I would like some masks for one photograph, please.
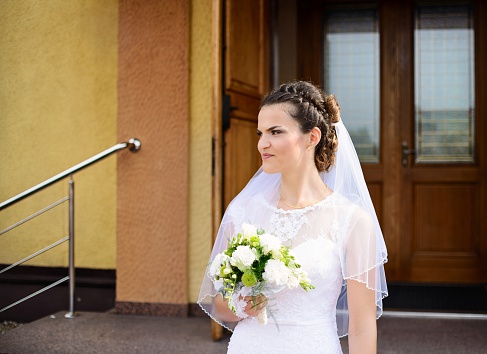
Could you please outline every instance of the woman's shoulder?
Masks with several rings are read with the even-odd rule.
[[[340,217],[341,221],[349,225],[355,225],[360,224],[364,226],[368,225],[372,225],[372,219],[368,212],[361,206],[357,203],[343,196],[338,193],[334,192],[335,196],[335,201],[334,206],[336,215]]]
[[[239,223],[252,218],[251,216],[256,214],[269,212],[270,203],[261,195],[255,194],[257,195],[245,196],[238,196],[231,201],[227,208],[225,212],[224,218],[231,218],[234,222]]]

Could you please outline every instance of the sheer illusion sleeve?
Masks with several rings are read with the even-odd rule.
[[[376,309],[376,319],[382,315],[382,300],[387,294],[387,287],[384,269],[384,264],[387,260],[387,253],[382,237],[378,237],[374,223],[368,213],[358,206],[350,206],[345,214],[344,213],[338,238],[339,251],[343,280],[341,293],[337,305],[337,323],[339,335],[342,336],[348,334],[348,318],[347,280],[354,280],[364,284],[370,289],[375,291]]]
[[[209,273],[212,261],[216,256],[218,254],[222,252],[228,247],[228,243],[234,231],[234,226],[232,218],[229,216],[228,210],[225,218],[226,222],[222,222],[210,257],[210,261],[206,268],[199,296],[198,303],[203,310],[214,320],[223,326],[232,331],[238,322],[225,322],[222,317],[218,312],[215,303],[215,296],[222,296],[218,292],[219,289],[224,283],[213,282],[210,278]]]
[[[225,212],[217,235],[203,279],[198,300],[198,303],[205,312],[214,320],[232,331],[238,322],[225,322],[219,314],[215,305],[215,297],[219,296],[218,291],[222,284],[216,284],[211,281],[209,274],[209,270],[212,262],[217,255],[227,249],[229,240],[237,233],[241,231],[242,223],[252,223],[256,225],[262,225],[263,221],[269,218],[269,214],[255,204],[255,200],[277,201],[279,196],[278,189],[280,182],[280,175],[270,175],[263,173],[260,168],[243,190],[232,201]]]

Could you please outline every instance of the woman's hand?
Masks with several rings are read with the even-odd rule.
[[[253,296],[248,296],[244,297],[244,301],[246,301],[247,305],[244,310],[249,316],[253,316],[253,317],[257,316],[259,312],[267,306],[268,301],[266,297],[264,295],[260,294],[261,295]]]
[[[247,296],[242,299],[247,302],[247,304],[244,309],[245,313],[250,316],[257,316],[260,311],[267,305],[267,299],[263,294],[256,296]],[[217,312],[222,319],[227,322],[236,322],[241,320],[242,318],[235,315],[228,307],[228,300],[222,298],[221,294],[219,294],[215,297],[214,301]]]

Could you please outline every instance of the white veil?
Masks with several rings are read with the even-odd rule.
[[[338,333],[340,337],[348,334],[348,309],[346,280],[351,279],[364,283],[370,289],[375,290],[376,294],[377,318],[382,315],[382,299],[387,296],[387,287],[384,269],[384,265],[387,261],[387,251],[379,223],[367,188],[358,157],[348,132],[343,123],[339,121],[335,126],[338,139],[338,146],[335,163],[328,172],[319,173],[323,180],[334,192],[360,207],[368,215],[367,219],[374,225],[369,228],[370,232],[363,232],[362,225],[357,225],[356,234],[353,238],[353,246],[348,245],[341,255],[342,274],[343,278],[341,293],[337,303],[337,321]],[[278,205],[281,174],[266,174],[260,168],[247,185],[229,205],[223,217],[203,281],[198,300],[198,304],[217,322],[231,330],[235,327],[236,323],[225,323],[218,314],[213,303],[213,298],[218,295],[217,290],[208,275],[209,266],[216,255],[227,248],[228,240],[238,229],[242,222],[251,222],[258,225],[267,215],[263,215],[255,202],[249,203],[256,208],[248,208],[249,200],[263,199],[272,205]],[[349,255],[360,254],[357,257]]]

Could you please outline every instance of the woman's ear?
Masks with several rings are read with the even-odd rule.
[[[310,132],[309,139],[309,143],[315,146],[320,142],[321,138],[321,131],[318,127],[314,127]]]

